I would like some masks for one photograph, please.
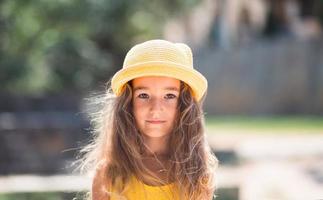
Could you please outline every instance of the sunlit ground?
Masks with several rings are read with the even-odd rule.
[[[313,134],[323,134],[323,117],[307,116],[278,116],[258,117],[236,116],[221,117],[211,116],[206,116],[206,122],[207,132],[213,134],[221,134],[232,133],[241,134],[246,133],[269,134],[273,134],[277,133],[282,134],[298,134],[302,133]]]

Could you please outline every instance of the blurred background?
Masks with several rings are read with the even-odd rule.
[[[90,179],[74,173],[71,164],[75,159],[78,148],[88,142],[90,135],[90,126],[85,114],[86,104],[84,100],[94,94],[104,91],[106,83],[121,66],[127,50],[135,44],[146,40],[160,38],[189,44],[193,48],[195,66],[209,81],[208,95],[205,104],[207,138],[220,163],[217,173],[218,189],[215,193],[218,200],[298,200],[323,199],[323,9],[323,0],[317,0],[116,0],[23,0],[0,0],[0,200],[53,200],[82,199],[82,195],[90,186]]]

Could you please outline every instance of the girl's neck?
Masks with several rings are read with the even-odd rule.
[[[168,146],[169,137],[155,138],[144,136],[145,143],[148,149],[147,150],[144,154],[148,157],[155,157],[155,156],[163,158],[164,157],[168,157],[169,153],[169,144]]]

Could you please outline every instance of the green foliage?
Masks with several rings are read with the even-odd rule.
[[[113,72],[120,68],[126,50],[135,43],[143,40],[161,37],[163,25],[167,19],[188,12],[190,8],[197,4],[199,0],[168,0],[164,1],[150,0],[60,0],[56,1],[46,0],[1,0],[0,5],[0,81],[2,85],[0,91],[22,94],[41,94],[53,92],[70,91],[80,92],[92,88],[100,82],[107,81]]]

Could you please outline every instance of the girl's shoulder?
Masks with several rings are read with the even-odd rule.
[[[109,199],[108,194],[105,192],[106,190],[109,186],[109,177],[107,177],[105,172],[106,172],[108,166],[107,163],[101,162],[100,162],[95,169],[92,181],[92,186],[91,190],[92,200],[94,200]]]

